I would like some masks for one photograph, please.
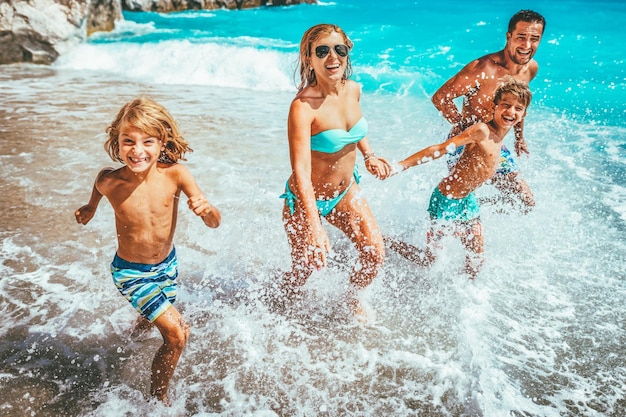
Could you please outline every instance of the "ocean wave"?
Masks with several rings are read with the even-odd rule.
[[[169,40],[156,43],[87,43],[79,45],[64,55],[54,64],[54,68],[87,71],[98,71],[117,75],[123,78],[157,84],[202,85],[250,89],[264,91],[290,91],[294,89],[293,73],[296,55],[273,50],[212,43],[195,43],[188,40]]]
[[[227,38],[208,41],[197,39],[185,39],[143,43],[139,42],[90,42],[79,45],[58,59],[54,68],[81,71],[93,71],[116,75],[122,79],[134,80],[153,84],[210,86],[247,89],[259,91],[295,91],[296,83],[297,54],[295,46],[286,42],[278,43],[274,40],[258,38]],[[377,64],[353,65],[353,79],[360,83],[364,91],[403,96],[410,95],[423,96],[432,93],[434,82],[439,82],[441,78],[425,67],[419,72],[405,68],[396,68],[391,62]]]

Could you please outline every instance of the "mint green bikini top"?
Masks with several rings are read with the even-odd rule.
[[[325,130],[315,135],[311,136],[311,150],[327,153],[335,153],[342,149],[347,145],[352,143],[356,143],[363,139],[368,133],[368,125],[366,120],[362,117],[358,122],[347,131],[341,128]]]

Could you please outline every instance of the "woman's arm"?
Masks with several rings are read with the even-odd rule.
[[[386,159],[375,154],[370,146],[368,137],[367,136],[357,143],[357,147],[363,156],[366,169],[373,175],[380,179],[384,179],[390,175],[391,171],[391,164]]]
[[[314,118],[309,106],[299,99],[295,99],[292,103],[289,113],[288,120],[288,136],[290,160],[291,164],[293,185],[292,190],[301,206],[304,212],[307,223],[310,228],[316,230],[321,230],[321,222],[318,214],[314,190],[311,179],[311,127]]]

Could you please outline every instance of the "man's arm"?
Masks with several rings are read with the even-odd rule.
[[[514,125],[514,148],[517,156],[521,156],[522,153],[530,154],[529,153],[525,139],[523,135],[523,131],[524,119],[522,119],[518,124]]]
[[[441,113],[446,120],[454,126],[458,126],[459,128],[463,128],[463,117],[455,103],[454,100],[469,93],[471,89],[476,88],[476,74],[479,69],[480,60],[475,60],[468,64],[455,75],[443,84],[433,95],[431,100],[434,105]]]

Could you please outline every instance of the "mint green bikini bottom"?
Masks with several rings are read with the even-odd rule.
[[[359,183],[361,178],[356,165],[353,173],[355,181],[350,183],[350,184],[344,191],[334,198],[326,200],[316,200],[316,205],[318,210],[322,216],[327,216],[348,192],[354,182]],[[285,192],[279,197],[285,199],[286,204],[289,206],[290,212],[293,216],[295,209],[296,195],[292,192],[287,181],[285,188]]]

